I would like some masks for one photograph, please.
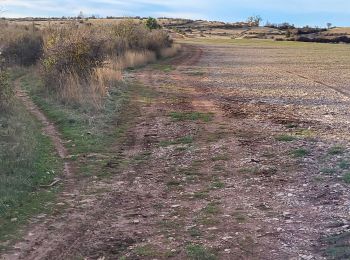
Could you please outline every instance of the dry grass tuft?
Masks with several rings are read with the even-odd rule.
[[[122,69],[137,67],[156,61],[157,58],[174,56],[179,51],[179,46],[173,46],[172,41],[167,33],[161,30],[150,30],[142,23],[138,23],[132,20],[125,20],[115,25],[86,25],[73,22],[62,25],[51,26],[40,30],[34,26],[15,26],[4,23],[0,30],[0,53],[2,49],[8,64],[31,65],[40,60],[40,69],[42,78],[48,94],[55,95],[65,103],[83,103],[90,102],[97,107],[101,106],[103,99],[108,95],[109,87],[122,79]]]
[[[134,51],[130,50],[125,53],[117,62],[119,68],[122,69],[139,67],[148,63],[150,63],[156,61],[156,55],[154,52],[146,50],[144,51]]]
[[[173,46],[166,48],[162,49],[160,52],[160,56],[163,58],[170,58],[175,56],[179,53],[181,49],[181,45],[177,44],[174,44]]]

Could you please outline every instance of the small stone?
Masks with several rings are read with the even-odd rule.
[[[315,258],[311,255],[307,256],[309,255],[300,255],[301,259],[306,260],[311,260]]]
[[[231,251],[231,249],[225,249],[224,252],[226,253],[230,253]]]
[[[171,208],[178,208],[182,205],[172,205]]]
[[[283,217],[289,219],[290,219],[292,214],[289,212],[283,212]]]
[[[284,231],[282,228],[277,228],[277,232],[281,232]]]
[[[18,221],[18,218],[12,218],[10,221],[13,223]]]
[[[139,224],[140,222],[140,220],[133,220],[133,224]]]
[[[216,227],[210,227],[212,228],[209,228],[207,229],[212,231],[213,230],[218,230],[218,228]]]

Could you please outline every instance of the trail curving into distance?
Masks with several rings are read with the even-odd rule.
[[[41,111],[38,106],[34,104],[34,103],[25,91],[20,88],[20,79],[15,80],[15,93],[16,97],[20,100],[27,110],[32,114],[41,122],[43,126],[43,130],[44,134],[48,136],[51,140],[60,158],[64,160],[67,158],[68,154],[67,150],[64,146],[61,138],[59,133],[53,123],[49,121],[49,120]],[[71,176],[71,168],[69,162],[64,162],[64,176],[67,177]]]

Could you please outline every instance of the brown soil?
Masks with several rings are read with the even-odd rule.
[[[125,143],[116,146],[119,156],[106,165],[115,174],[112,178],[96,181],[77,188],[78,192],[64,192],[60,198],[68,207],[38,224],[31,224],[27,234],[3,259],[119,259],[186,259],[192,254],[187,247],[192,244],[202,245],[207,251],[192,259],[210,259],[210,251],[221,259],[325,259],[322,237],[345,231],[349,226],[349,189],[341,178],[343,173],[340,169],[335,175],[324,174],[326,168],[335,168],[341,161],[349,158],[347,133],[349,129],[348,115],[349,98],[336,90],[345,78],[338,78],[336,82],[324,74],[317,79],[325,84],[320,84],[311,79],[319,73],[317,68],[308,66],[307,60],[290,60],[293,50],[242,46],[212,45],[185,45],[182,53],[177,57],[163,63],[172,65],[174,70],[167,71],[151,66],[128,74],[131,81],[136,79],[153,91],[154,95],[146,101],[136,94],[133,103],[142,109],[136,124],[129,132]],[[341,153],[334,155],[328,152],[336,144],[344,147]],[[20,94],[29,108],[33,107],[26,97]],[[119,167],[121,158],[127,162],[125,167]],[[286,137],[293,136],[293,140],[284,141]],[[54,130],[51,135],[56,138],[58,133]],[[39,118],[44,116],[35,109]],[[343,74],[349,71],[345,65]],[[302,155],[292,153],[298,150]]]
[[[27,110],[31,112],[43,125],[43,133],[49,137],[52,141],[57,152],[61,159],[65,160],[68,155],[67,150],[64,146],[64,143],[59,134],[53,123],[50,122],[47,118],[33,102],[25,91],[21,90],[19,86],[19,79],[15,81],[16,94],[15,92],[17,98],[22,101]],[[66,162],[64,164],[64,174],[66,178],[72,175],[70,163]]]

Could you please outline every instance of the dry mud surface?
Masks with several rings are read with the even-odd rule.
[[[80,185],[78,179],[74,193],[70,188],[62,194],[60,200],[68,205],[64,211],[42,221],[32,221],[26,236],[3,259],[213,259],[214,254],[219,259],[327,259],[325,237],[349,232],[350,214],[349,185],[344,180],[350,160],[349,140],[350,54],[348,46],[283,44],[185,44],[180,55],[157,66],[151,66],[129,73],[129,81],[139,81],[156,93],[147,100],[135,99],[142,111],[135,127],[129,130],[127,142],[116,147],[117,156],[107,165],[115,171],[114,177]],[[129,161],[124,167],[117,168],[119,158]],[[200,245],[201,250],[193,250],[193,245]]]

